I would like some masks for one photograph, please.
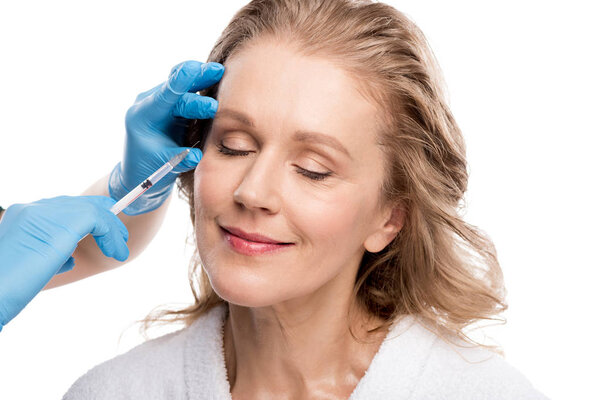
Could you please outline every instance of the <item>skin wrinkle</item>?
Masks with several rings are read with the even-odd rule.
[[[352,291],[358,268],[365,250],[376,252],[384,248],[402,227],[401,219],[392,219],[392,208],[380,206],[379,195],[384,173],[383,155],[377,143],[377,107],[362,97],[346,72],[319,58],[303,56],[291,49],[268,42],[248,47],[227,60],[217,99],[221,110],[239,110],[254,120],[254,128],[215,121],[207,139],[202,162],[196,167],[194,192],[197,242],[204,268],[215,291],[229,303],[229,313],[224,328],[224,348],[227,372],[233,399],[304,398],[347,399],[369,366],[385,335],[368,336],[366,331],[381,324],[356,307]],[[296,171],[296,166],[315,165],[314,153],[321,144],[292,141],[297,130],[329,133],[346,148],[351,158],[338,154],[342,162],[328,164],[337,174],[315,182]],[[234,252],[222,237],[219,225],[234,225],[248,232],[257,232],[295,245],[278,254],[247,256]],[[218,151],[218,142],[228,135],[237,138],[235,144],[253,147],[247,156],[227,156]],[[350,323],[355,334],[369,343],[358,343],[347,330]],[[350,309],[357,311],[347,318]]]

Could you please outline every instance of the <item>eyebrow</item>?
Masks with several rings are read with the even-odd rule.
[[[295,141],[302,142],[313,142],[323,144],[335,149],[343,153],[352,159],[352,158],[349,152],[342,144],[339,140],[332,136],[317,132],[301,130],[297,130],[292,137]],[[214,118],[214,119],[227,118],[233,119],[249,127],[254,128],[256,126],[253,120],[245,114],[237,110],[227,109],[219,109]]]

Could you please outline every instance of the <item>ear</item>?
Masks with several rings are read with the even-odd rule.
[[[398,205],[387,208],[383,215],[380,225],[376,227],[375,231],[366,238],[363,244],[366,250],[372,253],[376,253],[384,249],[397,235],[402,228],[404,224],[406,216],[406,211],[404,205]]]

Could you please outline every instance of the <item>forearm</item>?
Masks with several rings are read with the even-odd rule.
[[[129,239],[127,243],[130,253],[129,258],[124,262],[120,262],[112,258],[106,257],[100,250],[95,242],[94,238],[90,235],[83,239],[78,245],[73,255],[75,262],[75,268],[70,271],[54,276],[50,282],[46,285],[45,289],[56,287],[82,279],[120,266],[136,258],[152,240],[158,231],[165,217],[170,200],[170,196],[159,208],[148,213],[132,216],[122,213],[118,216],[128,229]],[[96,195],[109,196],[108,189],[108,176],[105,176],[81,194],[84,195]]]

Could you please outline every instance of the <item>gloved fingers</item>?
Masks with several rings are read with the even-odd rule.
[[[218,101],[210,97],[198,95],[194,93],[185,93],[178,101],[173,109],[172,114],[175,117],[182,117],[188,119],[202,119],[213,118],[218,108]]]
[[[110,211],[110,207],[116,203],[112,198],[101,196],[81,196],[97,206],[93,221],[92,222],[92,227],[89,232],[94,238],[101,251],[108,257],[112,257],[120,261],[125,261],[129,255],[129,251],[126,244],[128,240],[128,233],[127,229],[120,219]]]
[[[196,92],[207,88],[215,84],[220,81],[224,73],[224,67],[222,64],[214,62],[211,62],[202,64],[201,73],[197,75],[192,86],[189,90],[191,92]]]
[[[161,114],[170,110],[184,94],[190,91],[196,91],[211,86],[221,79],[224,69],[219,63],[203,63],[196,61],[186,61],[173,68],[168,79],[154,94],[154,112]]]
[[[121,221],[114,215],[110,211],[102,212],[103,218],[101,217],[91,233],[102,253],[108,257],[112,257],[120,261],[125,261],[129,255],[129,251],[126,243],[128,239],[128,234],[126,229],[123,231],[120,225],[122,225]],[[118,224],[115,220],[119,220]]]
[[[73,257],[69,257],[69,258],[62,266],[56,274],[58,275],[59,274],[65,272],[67,272],[73,269],[75,265],[74,259]]]
[[[187,157],[176,166],[171,173],[175,174],[179,174],[196,168],[197,165],[200,161],[203,155],[201,150],[197,148],[190,148],[190,152]],[[189,148],[188,147],[181,147],[179,148],[174,148],[169,150],[166,154],[167,157],[170,158],[174,156]]]
[[[87,235],[89,233],[93,235],[97,232],[99,235],[101,227],[95,225],[96,220],[98,220],[105,211],[109,214],[104,216],[104,217],[116,226],[122,235],[129,235],[126,227],[119,218],[110,212],[111,207],[116,204],[116,201],[110,197],[104,196],[91,195],[89,196],[76,196],[72,198],[76,201],[84,200],[90,203],[96,207],[96,214],[94,214],[95,219],[92,223],[90,229],[85,232],[82,232],[83,236]]]
[[[102,253],[108,257],[112,257],[121,262],[125,261],[129,256],[129,250],[125,242],[125,238],[118,233],[113,230],[111,230],[103,235],[95,235],[94,238],[99,248],[101,249]]]
[[[96,223],[90,232],[93,236],[104,235],[109,231],[117,232],[123,239],[126,243],[128,240],[128,231],[126,227],[120,219],[109,210],[116,202],[111,198],[103,196],[89,196],[92,197],[100,197],[99,201],[105,204],[100,208],[98,217],[97,218],[97,222],[103,222],[101,223]]]
[[[197,75],[201,73],[203,63],[196,61],[185,61],[173,67],[167,80],[155,94],[155,103],[157,110],[162,112],[170,110],[172,106],[176,103],[183,94],[191,90]]]
[[[109,210],[117,202],[111,198],[104,196],[62,196],[51,199],[45,199],[38,202],[53,205],[55,210],[54,215],[56,222],[53,226],[62,227],[62,231],[72,232],[72,240],[59,241],[54,244],[62,252],[69,254],[76,248],[77,242],[88,234],[94,236],[102,252],[107,256],[116,258],[120,261],[124,261],[128,256],[128,249],[124,243],[128,240],[128,233],[127,229],[120,219]]]
[[[201,63],[188,61],[173,68],[167,81],[163,83],[153,96],[153,102],[150,111],[152,114],[165,115],[169,113],[171,109],[183,94],[188,92],[192,87],[196,76],[201,70]]]
[[[136,98],[135,103],[137,103],[162,89],[167,82],[163,82],[146,91],[139,94]],[[177,75],[178,71],[183,65],[186,62],[182,62],[174,66],[171,70],[169,74],[169,79],[175,75]]]
[[[202,63],[194,60],[189,60],[178,64],[172,68],[170,77],[177,73],[178,69],[185,68],[192,65],[196,68],[198,62],[200,65],[200,70],[198,74],[196,74],[193,84],[186,90],[189,92],[195,92],[209,87],[217,83],[222,78],[224,71],[224,67],[222,64],[215,62]],[[182,91],[183,87],[181,87]]]

